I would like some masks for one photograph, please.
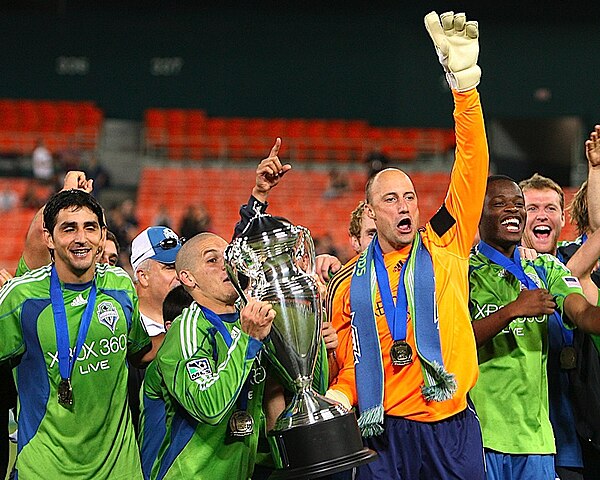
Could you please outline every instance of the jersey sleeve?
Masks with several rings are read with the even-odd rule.
[[[25,261],[24,256],[21,256],[19,260],[15,274],[15,276],[20,276],[26,273],[30,270]]]
[[[561,315],[565,318],[564,311],[563,312],[565,298],[571,294],[579,294],[585,297],[578,279],[572,275],[569,269],[557,259],[550,255],[543,255],[547,276],[548,291],[553,295]]]
[[[263,344],[259,341],[240,331],[236,336],[228,349],[219,334],[215,334],[213,343],[210,333],[202,330],[195,331],[186,329],[189,323],[185,317],[180,317],[178,324],[171,327],[157,356],[158,367],[169,394],[195,419],[206,424],[215,425],[221,422],[238,399],[255,359]],[[200,344],[198,348],[193,348],[196,341]]]
[[[0,290],[0,361],[6,360],[20,355],[25,352],[25,346],[21,321],[21,314],[24,301],[19,294],[17,287],[18,281],[18,276],[8,281]]]
[[[354,267],[354,262],[350,262],[331,279],[327,286],[326,307],[326,313],[338,335],[338,347],[336,351],[336,358],[339,369],[338,375],[331,383],[330,388],[340,391],[347,397],[352,405],[357,405],[356,381],[354,363],[354,349],[353,345],[349,295],[350,282]]]
[[[234,230],[233,239],[237,238],[244,230],[247,226],[250,221],[255,215],[257,210],[258,212],[263,213],[267,210],[268,203],[263,203],[258,200],[252,195],[251,195],[248,201],[248,203],[241,206],[239,211],[240,219],[235,226]]]
[[[489,165],[489,157],[482,109],[478,91],[474,89],[465,92],[453,92],[455,103],[454,117],[456,142],[455,161],[451,174],[449,189],[443,205],[429,222],[429,227],[438,236],[436,243],[445,247],[452,246],[453,253],[464,257],[468,256],[477,231],[485,194]]]

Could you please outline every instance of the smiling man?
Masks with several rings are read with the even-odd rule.
[[[16,466],[20,478],[140,479],[141,471],[138,450],[127,404],[127,360],[136,363],[150,348],[150,341],[140,321],[135,291],[128,275],[120,268],[95,263],[103,244],[106,231],[103,209],[90,194],[80,190],[67,190],[54,195],[43,210],[44,238],[53,260],[51,264],[28,272],[7,282],[0,292],[0,360],[11,358],[19,363],[16,373],[20,405],[18,421],[18,454]]]
[[[536,173],[530,178],[521,182],[520,186],[523,192],[526,206],[527,220],[523,235],[523,243],[529,248],[533,248],[539,253],[549,253],[553,255],[557,254],[558,239],[565,224],[564,205],[564,193],[558,184],[552,180]]]
[[[600,308],[589,304],[584,296],[578,279],[572,276],[568,269],[553,256],[545,254],[540,255],[533,261],[520,258],[518,249],[527,220],[524,195],[518,185],[508,177],[497,175],[489,178],[479,230],[481,240],[470,260],[470,304],[473,328],[477,342],[480,377],[471,395],[481,421],[486,452],[487,478],[491,480],[526,479],[555,480],[553,455],[556,451],[553,433],[549,418],[547,363],[549,316],[558,313],[583,330],[595,333],[600,330]],[[552,224],[545,219],[535,224],[542,227],[538,232],[543,244],[552,234]],[[538,200],[538,207],[547,203]]]

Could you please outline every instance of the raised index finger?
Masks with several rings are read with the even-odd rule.
[[[276,141],[270,152],[269,157],[274,157],[278,155],[280,149],[281,143],[281,138],[278,137],[277,136]]]

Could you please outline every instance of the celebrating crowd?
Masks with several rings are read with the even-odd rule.
[[[357,255],[344,266],[332,255],[317,256],[314,278],[321,288],[324,314],[312,388],[346,411],[354,410],[364,445],[378,454],[367,463],[326,473],[330,479],[414,479],[563,480],[600,478],[600,430],[594,422],[597,385],[578,374],[599,365],[600,321],[598,265],[600,242],[600,126],[596,126],[584,145],[589,167],[588,178],[568,208],[559,184],[538,174],[519,183],[507,176],[489,174],[488,148],[479,93],[479,25],[462,14],[430,12],[424,21],[453,94],[456,154],[446,198],[433,218],[421,223],[416,189],[407,173],[393,167],[377,171],[367,180],[364,199],[350,215],[350,242]],[[165,225],[148,226],[130,242],[132,278],[116,264],[121,246],[107,227],[103,208],[92,195],[93,180],[80,171],[69,171],[62,188],[33,218],[15,277],[3,274],[0,296],[0,353],[2,384],[9,387],[14,378],[18,398],[16,479],[264,479],[277,476],[285,462],[270,433],[295,388],[278,367],[270,337],[278,306],[255,297],[242,304],[225,267],[227,240],[207,231],[185,240]],[[231,232],[238,238],[255,215],[267,212],[269,192],[281,183],[292,167],[279,159],[282,140],[278,138],[266,158],[258,164],[251,194]],[[568,212],[576,222],[581,236],[571,242],[558,242]],[[11,394],[7,387],[2,407],[5,430]]]

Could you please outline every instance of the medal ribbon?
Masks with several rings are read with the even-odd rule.
[[[53,265],[51,270],[50,283],[50,295],[55,326],[58,355],[59,371],[62,379],[66,380],[70,379],[77,358],[85,341],[90,326],[96,299],[97,290],[95,281],[93,281],[88,298],[86,307],[82,316],[77,337],[77,341],[72,356],[69,355],[70,345],[69,332],[66,312],[63,295],[59,279],[57,274],[55,265]]]
[[[478,251],[494,263],[502,267],[516,277],[522,285],[531,290],[539,288],[537,284],[526,274],[521,263],[521,261],[518,246],[515,246],[512,259],[510,259],[488,244],[481,240],[478,245]],[[553,314],[556,321],[562,326],[563,324],[562,320],[558,312],[555,310]],[[568,330],[570,333],[572,344],[572,333]],[[539,272],[537,268],[535,269],[540,277]],[[546,284],[546,278],[542,279]],[[545,271],[543,275],[545,278]]]
[[[199,306],[205,317],[219,332],[222,336],[228,348],[230,348],[233,342],[231,334],[218,314],[205,307],[199,305]],[[245,411],[247,408],[248,398],[248,394],[250,387],[249,377],[244,383],[239,396],[239,408]]]
[[[563,343],[563,346],[573,346],[574,336],[573,330],[566,328],[558,312],[556,312],[553,316],[557,322],[560,329]],[[562,263],[566,265],[563,255],[557,249],[557,257]],[[582,238],[582,244],[588,238],[584,235],[585,238]],[[536,269],[539,275],[540,271]]]
[[[404,280],[407,262],[409,261],[405,261],[402,267],[398,284],[396,301],[395,305],[390,286],[388,272],[385,266],[382,250],[377,239],[373,243],[373,254],[376,277],[385,316],[394,341],[406,339],[408,303],[405,288]]]

